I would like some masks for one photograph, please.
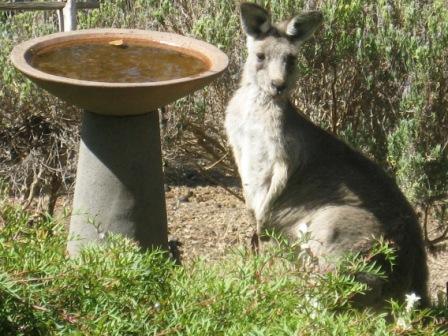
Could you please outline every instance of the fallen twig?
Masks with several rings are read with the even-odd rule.
[[[228,156],[229,152],[226,152],[224,156],[223,156],[217,161],[209,166],[208,166],[203,169],[208,170],[209,170],[213,168],[223,161],[227,156]]]

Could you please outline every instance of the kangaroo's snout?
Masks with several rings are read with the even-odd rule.
[[[271,87],[273,91],[276,95],[278,95],[282,94],[285,90],[287,86],[285,81],[281,80],[272,80],[271,83]]]

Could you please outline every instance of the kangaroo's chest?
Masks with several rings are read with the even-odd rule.
[[[282,134],[283,124],[282,113],[281,109],[273,104],[261,104],[256,99],[252,99],[250,94],[241,93],[240,99],[236,99],[227,114],[226,127],[231,146],[236,148],[239,155],[251,161],[253,165],[260,166],[258,165],[267,166],[272,161],[277,159],[278,154],[284,150],[284,145],[282,140],[285,136]]]
[[[226,129],[229,141],[235,155],[246,196],[249,199],[261,197],[266,193],[269,187],[272,176],[272,171],[275,163],[285,159],[286,155],[286,149],[282,111],[279,107],[272,104],[260,104],[255,97],[251,97],[250,93],[242,93],[238,96],[234,97],[228,107],[226,119]]]
[[[278,158],[279,154],[284,151],[282,140],[281,128],[279,124],[279,121],[274,118],[265,117],[260,119],[255,116],[248,114],[240,124],[236,134],[235,135],[235,142],[240,148],[242,159],[244,161],[255,169],[262,171],[266,168],[270,167]]]

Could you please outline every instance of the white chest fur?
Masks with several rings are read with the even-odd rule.
[[[248,86],[239,89],[228,105],[225,125],[229,141],[235,156],[242,182],[246,203],[254,212],[257,219],[263,217],[270,203],[286,182],[288,171],[283,131],[282,107],[264,96],[255,88]]]

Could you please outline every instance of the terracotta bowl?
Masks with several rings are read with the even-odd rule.
[[[212,81],[225,70],[228,64],[228,57],[217,48],[207,43],[191,38],[175,34],[140,30],[118,29],[92,29],[52,34],[27,41],[16,46],[11,53],[11,61],[17,69],[38,85],[59,98],[89,111],[104,115],[125,116],[143,114],[154,110],[193,92],[203,87]],[[61,45],[91,41],[113,41],[120,39],[131,42],[135,40],[141,43],[146,41],[150,44],[159,43],[167,47],[189,54],[203,60],[207,66],[207,70],[196,75],[176,79],[153,82],[123,83],[113,83],[82,80],[53,75],[34,68],[31,64],[34,55],[45,48],[56,48]]]

